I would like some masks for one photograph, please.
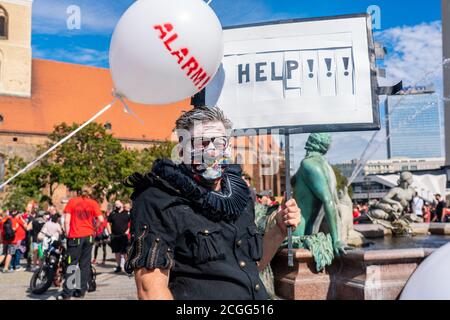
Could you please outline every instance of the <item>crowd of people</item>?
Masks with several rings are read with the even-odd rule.
[[[60,213],[55,206],[49,205],[44,209],[35,201],[29,202],[24,211],[13,209],[0,210],[0,242],[1,248],[0,265],[2,273],[12,273],[22,271],[34,272],[41,267],[44,256],[43,243],[47,237],[61,241],[67,249],[67,256],[70,265],[78,264],[83,278],[88,277],[83,275],[91,264],[105,265],[107,258],[107,250],[111,250],[115,257],[116,267],[114,273],[123,272],[130,239],[130,218],[131,204],[116,200],[113,205],[108,205],[106,210],[101,211],[99,204],[89,196],[88,192],[83,191],[80,197],[71,198]],[[251,185],[251,177],[245,173],[242,177],[249,187],[255,204],[256,218],[256,223],[260,231],[264,232],[268,217],[276,211],[280,204],[273,195],[271,190],[265,190],[258,193]],[[67,288],[64,283],[61,299],[84,296],[86,290],[81,283],[81,290],[74,290]],[[264,281],[269,289],[269,293],[274,295],[272,274],[270,269],[269,278]]]
[[[99,204],[84,191],[81,195],[70,200],[60,214],[55,206],[49,206],[43,211],[36,202],[29,202],[24,212],[14,209],[1,211],[0,228],[1,249],[0,264],[4,273],[10,273],[27,270],[34,271],[41,266],[43,254],[42,245],[45,237],[52,237],[62,240],[67,248],[67,253],[70,260],[69,265],[78,265],[82,276],[81,290],[75,290],[67,287],[65,281],[60,299],[67,299],[73,297],[83,297],[87,289],[83,283],[87,282],[87,274],[91,264],[106,264],[107,252],[110,247],[115,256],[116,267],[114,272],[119,273],[124,271],[124,267],[130,242],[130,218],[131,204],[117,200],[105,210],[101,211]],[[270,189],[258,192],[252,187],[251,177],[245,173],[241,176],[248,186],[255,205],[255,222],[259,232],[264,233],[271,218],[278,210],[280,203]],[[435,201],[430,203],[422,199],[416,194],[406,211],[414,213],[426,222],[450,222],[450,211],[441,195],[435,194]],[[354,204],[353,215],[355,224],[364,223],[364,218],[376,199],[369,203]],[[273,274],[269,266],[259,274],[270,296],[276,298],[273,286]]]
[[[24,212],[14,209],[0,211],[0,239],[2,247],[0,258],[0,265],[4,273],[27,270],[34,271],[40,266],[43,257],[42,244],[46,237],[67,238],[65,231],[64,214],[59,213],[55,206],[48,206],[46,210],[41,210],[36,202],[29,202]],[[131,204],[116,200],[113,206],[108,205],[107,209],[99,213],[103,218],[101,223],[94,227],[92,264],[98,264],[97,260],[100,250],[102,251],[101,258],[101,264],[106,264],[107,252],[109,247],[115,255],[116,265],[115,272],[119,273],[123,271],[130,239],[130,218]],[[433,202],[424,201],[417,193],[407,211],[423,218],[424,222],[450,222],[450,208],[440,194],[436,194]],[[256,207],[256,224],[263,233],[266,218],[279,207],[279,203],[269,189],[258,193],[251,186],[251,177],[245,173],[242,177],[249,187]],[[363,223],[371,205],[378,200],[374,199],[369,202],[354,204],[353,210],[354,224]],[[63,213],[70,213],[70,206],[66,206]],[[77,238],[79,234],[74,233],[71,238]],[[25,268],[21,263],[22,259],[26,261]]]
[[[40,246],[43,239],[46,235],[55,235],[60,236],[63,232],[60,224],[61,216],[54,206],[49,206],[47,211],[40,211],[35,202],[30,202],[27,206],[25,212],[15,209],[1,211],[0,227],[2,251],[0,257],[0,265],[3,265],[2,272],[9,273],[16,271],[23,271],[27,269],[33,271],[39,266]],[[20,263],[23,257],[26,261],[26,269]]]
[[[116,263],[115,273],[122,272],[130,237],[130,217],[131,205],[117,200],[113,205],[108,205],[107,210],[101,211],[99,205],[92,199],[84,199],[77,197],[70,200],[66,206],[60,214],[55,206],[49,205],[44,210],[34,201],[29,202],[24,211],[13,209],[0,209],[0,269],[4,274],[28,270],[34,272],[41,266],[44,255],[43,244],[46,238],[51,238],[63,241],[66,246],[70,247],[68,240],[88,236],[92,242],[93,252],[93,259],[89,258],[88,263],[97,264],[98,251],[102,250],[101,264],[106,264],[107,252],[109,247],[115,255]],[[86,221],[79,216],[84,214],[77,205],[83,204],[83,201],[90,203],[95,213],[102,216],[102,223],[96,223],[93,218],[92,221]],[[67,221],[68,214],[71,221]]]
[[[448,205],[443,197],[439,194],[435,194],[432,202],[427,201],[420,197],[417,192],[416,193],[409,207],[405,209],[405,213],[412,213],[419,217],[423,219],[424,222],[429,223],[435,222],[439,223],[443,223],[450,222],[450,204]],[[354,223],[357,224],[362,223],[369,220],[365,218],[371,206],[379,200],[377,199],[372,199],[370,203],[367,202],[355,204],[353,208],[353,213]]]

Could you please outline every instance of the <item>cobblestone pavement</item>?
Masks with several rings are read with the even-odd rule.
[[[114,274],[115,264],[113,256],[110,252],[110,248],[108,248],[109,255],[105,265],[95,265],[97,272],[97,290],[91,293],[87,293],[84,299],[87,300],[136,300],[136,290],[134,277],[129,277],[126,273]],[[41,295],[34,295],[29,290],[29,285],[32,275],[30,271],[19,271],[12,273],[5,274],[0,272],[0,300],[52,300],[59,294],[61,288],[52,287],[45,293]]]

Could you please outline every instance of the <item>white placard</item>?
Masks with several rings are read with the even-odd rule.
[[[317,127],[325,131],[332,131],[338,129],[353,130],[374,129],[379,126],[378,102],[374,77],[371,71],[375,61],[369,50],[373,43],[370,17],[365,15],[322,19],[237,27],[224,30],[225,52],[223,67],[216,77],[206,89],[205,99],[206,105],[219,105],[233,122],[236,129],[287,127]]]

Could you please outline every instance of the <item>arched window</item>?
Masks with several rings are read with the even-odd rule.
[[[8,39],[8,14],[6,10],[2,7],[0,5],[0,39]]]

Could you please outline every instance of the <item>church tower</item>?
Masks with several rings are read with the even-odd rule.
[[[32,54],[31,41],[32,19],[32,4],[33,0],[0,0],[0,95],[8,95],[20,97],[31,97],[31,86]]]

